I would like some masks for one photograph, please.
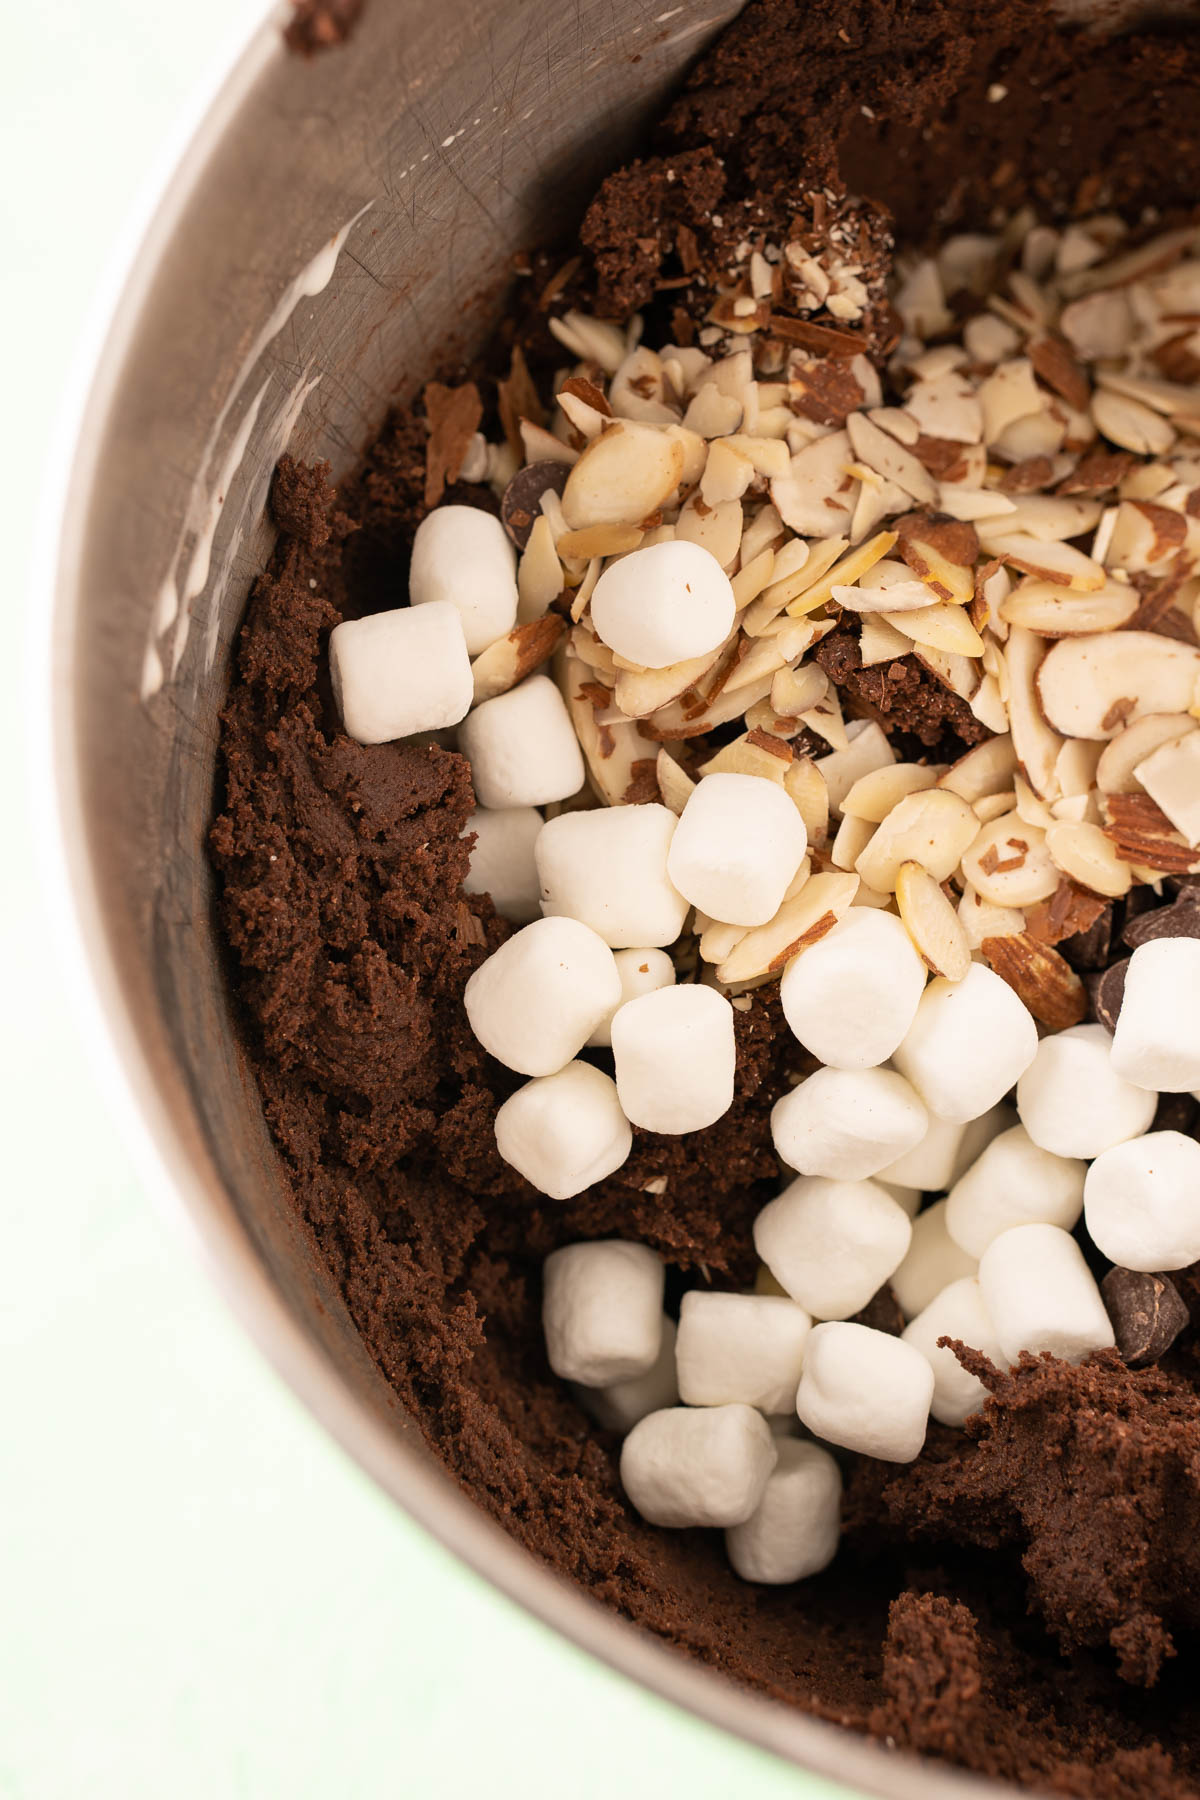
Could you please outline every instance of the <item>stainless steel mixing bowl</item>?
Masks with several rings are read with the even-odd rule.
[[[263,500],[281,446],[345,471],[397,385],[416,386],[453,320],[463,342],[482,336],[513,247],[554,240],[594,180],[627,148],[682,64],[738,9],[735,0],[455,0],[372,0],[350,45],[306,64],[283,51],[276,22],[259,30],[219,93],[167,186],[118,300],[84,409],[63,506],[53,632],[54,779],[75,922],[114,1071],[164,1192],[177,1196],[219,1284],[265,1352],[337,1439],[409,1513],[495,1584],[580,1645],[671,1700],[808,1768],[901,1800],[992,1785],[902,1756],[736,1688],[615,1617],[528,1557],[443,1474],[361,1345],[338,1292],[314,1256],[282,1184],[252,1078],[234,1037],[213,929],[204,843],[230,648],[250,581],[271,547]]]

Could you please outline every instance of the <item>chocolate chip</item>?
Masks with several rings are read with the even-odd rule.
[[[1194,893],[1184,892],[1174,903],[1141,913],[1126,922],[1122,935],[1125,943],[1132,949],[1148,942],[1164,938],[1187,938],[1200,937],[1200,907]]]
[[[1125,1362],[1133,1366],[1141,1366],[1158,1360],[1169,1348],[1189,1321],[1188,1310],[1177,1289],[1166,1276],[1115,1267],[1102,1279],[1101,1293],[1113,1327],[1118,1349]]]
[[[853,1316],[850,1322],[866,1326],[893,1336],[900,1336],[905,1327],[905,1319],[890,1284],[885,1283],[860,1312]]]
[[[1060,942],[1057,947],[1068,963],[1079,973],[1104,969],[1108,962],[1111,950],[1114,919],[1114,909],[1110,903],[1087,928]]]
[[[1126,975],[1130,959],[1126,957],[1112,965],[1102,973],[1089,975],[1087,984],[1095,1019],[1110,1031],[1114,1031],[1123,998]]]
[[[542,460],[522,467],[508,484],[501,499],[501,519],[508,534],[519,550],[524,550],[534,523],[541,510],[540,501],[544,492],[551,491],[561,496],[570,470],[566,463],[552,460]]]
[[[1196,1102],[1189,1093],[1162,1093],[1159,1098],[1151,1128],[1153,1132],[1173,1131],[1192,1137],[1198,1108]]]

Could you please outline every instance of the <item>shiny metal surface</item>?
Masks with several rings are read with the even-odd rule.
[[[345,469],[397,385],[416,386],[451,321],[463,341],[483,334],[513,247],[552,240],[571,221],[578,198],[623,149],[682,63],[738,8],[733,0],[578,0],[569,8],[532,0],[457,0],[451,30],[437,0],[373,0],[351,45],[307,64],[285,55],[270,24],[251,41],[173,176],[127,279],[86,402],[64,501],[53,632],[54,781],[76,925],[115,1075],[166,1192],[179,1199],[218,1282],[268,1355],[335,1436],[396,1500],[489,1579],[578,1643],[668,1698],[806,1767],[899,1800],[990,1785],[902,1757],[735,1688],[619,1621],[531,1560],[444,1477],[365,1352],[282,1189],[253,1082],[234,1039],[213,930],[204,844],[230,644],[250,581],[270,546],[262,501],[280,444]],[[186,634],[168,624],[171,589],[196,585]],[[336,260],[296,280],[357,214]],[[146,699],[148,644],[164,666],[162,686]]]

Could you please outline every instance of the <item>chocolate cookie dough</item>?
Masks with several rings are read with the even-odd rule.
[[[1083,1796],[1186,1796],[1200,1791],[1194,1587],[1200,1433],[1195,1336],[1185,1328],[1155,1367],[1132,1370],[1108,1352],[1080,1368],[1026,1359],[1012,1372],[977,1369],[994,1396],[966,1434],[934,1426],[920,1460],[906,1469],[848,1457],[846,1542],[833,1569],[795,1588],[754,1588],[731,1574],[714,1533],[651,1530],[620,1494],[614,1448],[547,1369],[539,1317],[541,1260],[559,1244],[611,1234],[651,1244],[670,1264],[668,1279],[747,1285],[755,1274],[749,1227],[779,1179],[765,1114],[805,1057],[769,998],[738,1015],[735,1105],[705,1133],[671,1139],[639,1133],[618,1175],[566,1204],[546,1201],[498,1158],[491,1120],[518,1080],[484,1055],[461,1011],[465,980],[509,932],[485,896],[463,894],[473,796],[466,762],[437,746],[358,746],[341,733],[324,669],[332,625],[397,603],[416,526],[430,504],[422,407],[392,414],[344,487],[284,459],[272,490],[279,545],[251,595],[223,723],[221,802],[211,838],[241,1026],[269,1123],[300,1209],[373,1356],[453,1476],[527,1548],[633,1621],[733,1679],[830,1720],[983,1772]],[[583,261],[556,290],[558,300],[615,317],[648,309],[684,338],[747,224],[818,235],[858,218],[871,303],[861,328],[878,352],[892,331],[883,285],[892,237],[912,246],[1029,202],[1048,220],[1103,208],[1169,220],[1200,192],[1200,139],[1192,122],[1200,52],[1182,32],[1108,39],[1060,32],[1034,0],[958,5],[877,0],[812,9],[801,0],[755,0],[687,79],[639,161],[609,179],[582,222]],[[821,651],[838,684],[918,754],[954,755],[978,733],[977,721],[910,656],[865,672],[837,632]],[[535,257],[494,346],[472,375],[492,421],[515,344],[537,378],[554,360],[537,297],[576,250]],[[1053,940],[1091,972],[1126,949],[1094,908]],[[444,471],[444,498],[496,508],[493,495]],[[1189,1270],[1172,1278],[1194,1318],[1198,1284]]]

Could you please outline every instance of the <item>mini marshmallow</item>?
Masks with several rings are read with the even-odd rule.
[[[614,952],[614,959],[621,985],[621,993],[616,1007],[611,1009],[592,1032],[586,1042],[593,1047],[611,1047],[611,1023],[617,1009],[631,1000],[674,984],[676,979],[675,967],[669,955],[660,948],[629,948]]]
[[[673,1320],[663,1314],[659,1354],[653,1366],[646,1373],[597,1387],[576,1384],[573,1391],[580,1404],[601,1427],[625,1434],[650,1413],[675,1406],[679,1399],[675,1357],[676,1327]]]
[[[676,890],[667,875],[667,856],[676,828],[676,817],[665,805],[650,803],[565,813],[545,824],[535,847],[544,914],[574,916],[592,927],[613,948],[670,945],[681,935],[689,904]]]
[[[982,1382],[963,1368],[951,1348],[938,1346],[938,1339],[946,1336],[982,1353],[1000,1369],[1007,1366],[976,1279],[970,1276],[954,1281],[940,1291],[908,1325],[901,1336],[925,1357],[933,1371],[934,1387],[931,1414],[941,1424],[956,1427],[981,1408],[989,1392]]]
[[[409,575],[411,605],[452,604],[461,616],[468,654],[473,658],[514,627],[517,612],[516,553],[499,519],[479,508],[451,504],[435,509],[422,522],[415,533]]]
[[[797,1396],[797,1410],[802,1423],[816,1436],[847,1449],[888,1462],[907,1463],[915,1459],[924,1443],[934,1386],[933,1370],[919,1350],[901,1339],[859,1324],[835,1322],[817,1325],[810,1336]]]
[[[1136,1271],[1155,1272],[1180,1269],[1200,1260],[1200,1144],[1177,1130],[1154,1131],[1101,1153],[1089,1168],[1083,1197],[1086,1228],[1100,1252],[1117,1264]]]
[[[561,694],[549,676],[535,674],[505,693],[484,702],[468,715],[459,732],[459,746],[470,762],[475,793],[482,807],[494,809],[542,805],[574,795],[586,779],[582,753]]]
[[[901,1207],[910,1220],[914,1219],[920,1211],[924,1197],[922,1189],[898,1184],[876,1177],[876,1184],[882,1187]]]
[[[607,566],[594,588],[589,612],[598,637],[621,657],[646,668],[659,668],[717,651],[732,630],[737,606],[730,580],[714,556],[698,544],[676,540],[637,549]]]
[[[1112,1040],[1103,1026],[1094,1023],[1073,1027],[1043,1038],[1032,1063],[1017,1085],[1017,1103],[1020,1119],[1033,1143],[1060,1157],[1089,1159],[1150,1129],[1158,1096],[1132,1084],[1117,1072],[1112,1055]]]
[[[1011,1107],[1000,1103],[975,1120],[965,1123],[955,1123],[930,1115],[926,1133],[913,1149],[880,1172],[879,1179],[890,1187],[896,1184],[915,1187],[920,1192],[944,1192],[976,1160],[993,1137],[1016,1122],[1016,1115]]]
[[[947,1228],[947,1201],[939,1200],[918,1215],[913,1224],[909,1252],[890,1278],[892,1290],[905,1317],[912,1320],[950,1283],[976,1273],[977,1259],[964,1251],[949,1234]]]
[[[945,1223],[952,1239],[976,1259],[998,1235],[1018,1225],[1041,1222],[1072,1231],[1082,1211],[1086,1165],[1082,1160],[1058,1156],[1037,1146],[1020,1123],[993,1139],[978,1159],[955,1184],[948,1197]]]
[[[617,1090],[622,1108],[631,1122],[647,1130],[675,1136],[713,1124],[732,1105],[736,1059],[733,1010],[728,1000],[711,987],[691,984],[661,988],[621,1005],[612,1018],[611,1035]]]
[[[552,1199],[567,1200],[618,1169],[626,1160],[632,1146],[631,1128],[620,1106],[615,1083],[604,1072],[578,1060],[555,1073],[529,1081],[499,1107],[494,1121],[498,1153],[536,1188]]]
[[[660,1259],[644,1245],[618,1240],[573,1243],[551,1253],[544,1261],[542,1319],[549,1364],[558,1377],[596,1388],[646,1377],[659,1360],[662,1339],[664,1268]]]
[[[875,909],[852,908],[827,934],[787,963],[780,985],[780,997],[787,1024],[800,1043],[828,1067],[865,1070],[880,1065],[892,1055],[911,1026],[929,973],[898,917]]]
[[[473,1033],[488,1052],[512,1070],[532,1076],[550,1075],[573,1059],[599,1023],[620,1001],[621,983],[612,951],[592,929],[571,918],[541,918],[514,934],[478,967],[466,984],[462,1001]]]
[[[783,787],[766,777],[715,772],[700,779],[686,802],[668,854],[668,873],[675,888],[713,920],[751,927],[766,923],[775,915],[805,855],[808,839],[802,815]]]
[[[1037,1223],[1017,1226],[992,1241],[980,1260],[978,1278],[983,1305],[992,1321],[1004,1360],[1012,1364],[1024,1349],[1035,1355],[1048,1352],[1069,1362],[1077,1362],[1093,1350],[1114,1346],[1114,1334],[1098,1287],[1074,1238],[1059,1226]]]
[[[864,1307],[904,1259],[912,1238],[912,1224],[901,1206],[873,1181],[848,1182],[801,1176],[760,1212],[752,1227],[756,1252],[788,1294],[819,1319],[845,1319]]]
[[[535,842],[544,822],[540,813],[530,806],[494,811],[477,809],[469,818],[462,835],[475,834],[475,842],[471,849],[469,870],[463,884],[465,893],[490,894],[497,913],[515,923],[525,924],[540,917],[540,893],[534,851]]]
[[[620,1459],[620,1479],[631,1502],[648,1523],[664,1527],[727,1527],[745,1522],[760,1504],[770,1472],[776,1464],[778,1445],[762,1415],[746,1405],[734,1404],[704,1408],[672,1408],[652,1413],[637,1424],[625,1440]]]
[[[966,1122],[980,1117],[1003,1097],[1034,1059],[1038,1047],[1037,1028],[1028,1010],[1010,987],[987,966],[973,963],[964,978],[956,983],[939,976],[924,989],[912,1025],[892,1059],[933,1114],[954,1122]]]
[[[765,1413],[783,1413],[793,1408],[806,1341],[814,1323],[807,1312],[790,1299],[696,1289],[686,1293],[681,1304],[677,1343],[677,1371],[680,1397],[688,1405],[709,1406],[741,1401]]]
[[[1126,971],[1124,992],[1112,1042],[1113,1068],[1119,1076],[1141,1088],[1162,1092],[1188,1092],[1200,1084],[1200,938],[1164,937],[1135,947]]]
[[[426,608],[401,608],[338,624],[329,639],[329,667],[334,696],[348,736],[369,746],[456,724],[467,715],[473,695],[473,681],[461,621],[454,607],[444,603]]]
[[[727,1529],[725,1540],[728,1558],[736,1573],[744,1580],[777,1585],[794,1582],[818,1573],[833,1561],[839,1544],[842,1484],[841,1471],[832,1455],[814,1442],[785,1438],[776,1442],[778,1461],[768,1478],[760,1504],[746,1522]]]
[[[874,1176],[922,1140],[928,1124],[928,1112],[904,1078],[888,1069],[850,1070],[822,1068],[804,1080],[777,1101],[771,1111],[771,1129],[775,1148],[782,1161],[798,1173],[852,1181]]]

